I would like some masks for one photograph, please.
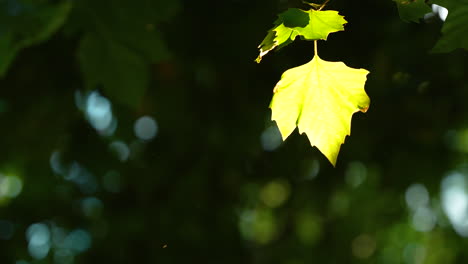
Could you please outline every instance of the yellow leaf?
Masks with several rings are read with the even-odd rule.
[[[284,140],[298,127],[301,134],[305,132],[311,144],[317,147],[327,158],[335,166],[340,147],[344,142],[346,135],[350,135],[351,118],[354,113],[358,111],[366,112],[370,104],[370,100],[364,89],[368,71],[364,69],[356,69],[348,67],[342,62],[329,62],[321,59],[316,55],[309,63],[288,70],[284,72],[281,79],[274,88],[274,95],[270,105],[272,112],[272,118],[277,124]]]

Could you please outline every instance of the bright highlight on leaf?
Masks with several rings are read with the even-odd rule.
[[[368,71],[364,69],[356,69],[348,67],[342,62],[330,62],[320,59],[317,54],[309,63],[290,69],[284,72],[281,79],[274,88],[274,95],[270,105],[272,112],[272,118],[277,124],[284,140],[298,127],[301,134],[305,132],[311,144],[317,147],[327,158],[335,166],[340,147],[344,142],[346,136],[350,134],[350,124],[353,113],[359,111],[366,112],[370,104],[370,100],[364,89]]]
[[[295,8],[291,8],[280,14],[278,19],[274,22],[275,26],[270,30],[265,38],[259,46],[260,53],[256,60],[257,64],[261,61],[262,57],[272,50],[277,47],[279,49],[294,41],[297,36],[301,36],[302,39],[309,40],[326,40],[329,34],[335,32],[344,30],[344,24],[347,23],[343,16],[339,16],[338,11],[321,11],[311,10],[307,11]]]

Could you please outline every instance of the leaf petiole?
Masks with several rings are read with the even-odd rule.
[[[317,57],[318,56],[317,45],[317,40],[314,40],[314,53]]]

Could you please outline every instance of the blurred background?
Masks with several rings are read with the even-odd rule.
[[[279,13],[290,7],[306,7],[298,1],[274,0],[133,0],[0,0],[0,259],[0,263],[28,264],[133,263],[293,263],[466,263],[468,259],[468,101],[468,54],[463,49],[443,54],[429,53],[440,36],[443,22],[436,13],[418,23],[405,23],[399,18],[397,7],[393,1],[359,1],[331,0],[326,9],[338,10],[347,19],[346,31],[332,34],[318,46],[321,58],[330,61],[344,61],[349,67],[369,69],[370,73],[366,87],[372,103],[368,112],[355,114],[352,123],[352,136],[346,139],[334,169],[318,150],[310,146],[306,137],[295,132],[283,144],[268,107],[274,86],[286,69],[306,63],[313,57],[313,43],[299,40],[277,52],[273,52],[256,65],[257,48]]]

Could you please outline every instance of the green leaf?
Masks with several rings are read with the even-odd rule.
[[[90,0],[80,0],[76,5],[71,17],[72,23],[72,27],[85,30],[85,31],[98,33],[101,37],[111,39],[127,47],[140,55],[147,63],[156,63],[168,58],[169,53],[158,27],[160,22],[168,19],[168,15],[173,15],[179,7],[179,1],[175,0],[170,1],[158,0],[135,0],[131,1],[125,0],[102,0],[98,1]]]
[[[316,55],[309,63],[287,70],[274,88],[274,95],[270,105],[272,112],[272,120],[275,120],[284,140],[298,127],[301,134],[305,132],[311,144],[317,147],[328,159],[335,166],[340,147],[344,142],[346,135],[350,135],[351,118],[353,114],[358,111],[366,112],[370,104],[370,100],[364,89],[368,71],[364,69],[356,69],[348,67],[342,62],[329,62],[321,59]]]
[[[56,4],[35,3],[34,1],[17,1],[13,7],[11,1],[0,3],[0,70],[0,76],[4,76],[10,65],[20,50],[30,46],[39,44],[49,39],[53,34],[59,30],[64,23],[72,6],[71,1],[66,1]]]
[[[442,35],[432,50],[432,52],[438,53],[443,52],[449,52],[454,50],[458,48],[463,48],[468,50],[468,0],[446,1],[441,0],[439,1],[434,1],[434,3],[438,4],[447,8],[449,12],[441,31]]]
[[[339,16],[338,11],[319,11],[311,10],[307,11],[295,8],[291,8],[280,14],[278,19],[274,22],[275,26],[270,30],[265,38],[259,46],[260,53],[256,60],[257,64],[261,61],[262,57],[272,50],[277,47],[279,49],[294,41],[297,36],[301,36],[302,39],[309,40],[326,40],[329,34],[335,32],[344,30],[344,24],[347,23],[343,16]]]
[[[425,0],[393,0],[396,2],[398,9],[399,14],[401,19],[406,22],[414,22],[419,23],[420,19],[426,14],[432,12],[431,8],[426,4]]]
[[[138,105],[142,99],[149,82],[149,71],[148,66],[140,56],[123,45],[109,39],[102,38],[96,34],[88,34],[82,38],[78,52],[78,56],[87,89],[91,89],[102,88],[110,97],[118,102],[134,107]]]
[[[168,49],[158,28],[159,23],[166,20],[178,10],[181,3],[177,0],[168,1],[162,0],[136,0],[132,1],[124,0],[80,0],[76,4],[68,25],[71,32],[82,31],[88,32],[80,44],[79,53],[79,59],[87,89],[95,89],[101,87],[105,90],[107,95],[116,102],[122,103],[135,108],[143,98],[149,82],[149,70],[150,64],[159,62],[170,57]]]

